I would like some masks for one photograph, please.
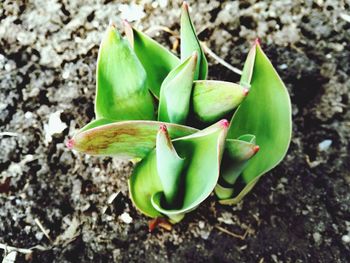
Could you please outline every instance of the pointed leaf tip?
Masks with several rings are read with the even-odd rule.
[[[188,1],[183,1],[182,8],[186,10],[188,10],[189,6],[187,2]]]
[[[124,19],[123,22],[124,29],[125,35],[131,47],[134,49],[134,35],[132,27],[128,21]]]
[[[182,6],[181,14],[180,31],[181,44],[180,48],[181,58],[182,61],[192,54],[193,50],[198,52],[198,57],[195,74],[193,80],[206,79],[208,71],[208,64],[201,46],[196,33],[194,26],[190,17],[188,4],[185,1]]]
[[[220,121],[220,123],[221,127],[226,128],[230,127],[229,126],[229,124],[228,120],[224,119]]]
[[[160,93],[160,98],[158,112],[158,120],[160,121],[180,124],[185,123],[189,113],[190,109],[190,101],[192,92],[193,84],[193,80],[197,63],[197,56],[194,52],[184,61],[169,73],[166,77],[161,86]]]
[[[254,153],[255,155],[258,151],[259,153],[260,148],[257,144],[256,147],[255,145],[253,149]]]
[[[254,42],[254,45],[260,45],[261,43],[260,39],[258,38],[256,38]]]
[[[73,139],[69,139],[66,143],[67,148],[72,149],[74,146],[74,140]]]
[[[165,124],[161,124],[159,130],[163,132],[167,132],[167,126]]]
[[[249,93],[249,89],[248,88],[244,88],[243,91],[244,96],[247,96]]]

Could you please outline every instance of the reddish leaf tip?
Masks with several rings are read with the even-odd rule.
[[[261,148],[257,145],[253,147],[254,154],[256,154],[260,149]]]
[[[254,42],[255,45],[260,45],[261,43],[259,38],[256,38]]]
[[[189,6],[187,2],[185,1],[184,0],[182,6],[187,12],[188,10]]]
[[[123,22],[124,27],[130,27],[130,23],[125,19],[122,20]]]
[[[66,144],[67,148],[72,149],[74,146],[74,140],[73,139],[69,139]]]
[[[167,132],[167,126],[165,124],[161,124],[159,130],[163,132]]]
[[[224,119],[220,121],[220,125],[224,128],[230,127],[229,126],[229,121],[228,121],[225,119]]]
[[[247,88],[243,88],[243,95],[246,96],[248,95],[249,91],[249,89]]]

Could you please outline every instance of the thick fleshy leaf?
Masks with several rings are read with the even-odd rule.
[[[158,120],[166,122],[182,124],[185,123],[190,109],[190,103],[194,73],[196,65],[197,57],[196,51],[195,52],[178,66],[170,72],[163,82],[161,87],[160,96],[158,115]]]
[[[110,25],[101,43],[97,63],[97,85],[95,105],[95,113],[97,119],[103,118],[113,120],[122,120],[141,119],[149,120],[154,119],[154,107],[152,97],[147,88],[146,81],[146,73],[141,63],[127,41],[123,39],[114,26]]]
[[[147,86],[158,99],[160,95],[160,88],[163,81],[170,71],[180,64],[180,59],[154,40],[143,33],[131,27],[129,23],[125,22],[125,29],[126,35],[129,41],[132,45],[136,54],[143,66],[146,71],[147,75]]]
[[[177,222],[183,218],[184,214],[191,211],[207,198],[214,189],[218,179],[220,166],[228,124],[227,120],[223,120],[207,128],[192,135],[173,140],[173,143],[179,155],[186,159],[186,169],[184,170],[183,195],[183,201],[181,207],[172,209],[164,206],[164,195],[161,191],[153,195],[151,201],[154,207],[163,214],[168,216],[173,222]]]
[[[72,148],[78,151],[93,155],[115,156],[121,158],[131,159],[136,158],[143,158],[156,146],[156,138],[159,127],[165,123],[153,121],[123,121],[99,126],[79,132],[70,140]],[[167,124],[169,134],[171,138],[176,138],[195,133],[197,130],[191,127],[174,124]]]
[[[168,133],[165,125],[162,125],[157,135],[156,147],[157,165],[157,170],[162,186],[165,198],[165,202],[167,206],[172,207],[177,207],[177,204],[181,204],[181,198],[180,196],[182,187],[182,180],[181,175],[185,164],[185,160],[179,157],[172,143]]]
[[[249,89],[251,87],[250,85],[253,73],[254,65],[255,64],[256,48],[251,48],[249,52],[243,68],[242,73],[240,80],[240,85],[242,85],[244,87]],[[256,46],[258,44],[258,40],[256,40],[255,43]]]
[[[189,9],[188,5],[185,1],[182,6],[181,21],[180,33],[181,39],[181,60],[186,60],[195,50],[198,54],[198,57],[196,69],[194,77],[194,80],[202,80],[206,79],[208,70],[208,64],[204,53],[202,49],[199,41],[197,37],[195,29],[189,15]]]
[[[244,169],[247,165],[251,158],[259,151],[259,147],[255,143],[255,136],[247,134],[239,137],[238,139],[227,139],[225,146],[225,151],[221,168],[221,176],[218,184],[215,189],[215,192],[219,199],[226,199],[232,197],[234,190],[234,185],[237,179],[241,174]]]
[[[226,139],[225,152],[227,156],[227,166],[224,162],[223,165],[226,165],[222,173],[222,177],[225,182],[231,185],[233,185],[238,177],[244,169],[248,161],[259,151],[259,147],[255,143],[256,139],[254,135],[244,135],[235,140],[233,139]]]
[[[233,117],[229,131],[228,138],[236,138],[242,134],[254,134],[256,137],[256,142],[260,147],[259,153],[249,162],[242,175],[244,180],[248,185],[245,187],[250,187],[249,182],[254,181],[263,174],[275,167],[284,157],[288,149],[291,137],[291,105],[289,96],[287,90],[271,63],[261,49],[259,43],[255,43],[253,47],[256,51],[254,66],[249,94],[239,107]]]
[[[116,121],[111,120],[103,118],[95,120],[94,120],[87,124],[82,128],[78,131],[81,132],[94,128],[104,125],[116,122]]]
[[[141,162],[136,165],[131,176],[128,181],[129,185],[129,191],[131,199],[138,210],[147,216],[154,218],[161,216],[161,213],[154,208],[151,202],[153,194],[164,190],[157,171],[157,166],[156,151],[152,150]]]
[[[192,99],[194,112],[201,121],[206,122],[213,122],[221,118],[228,113],[237,107],[243,100],[248,93],[248,89],[244,88],[237,84],[229,82],[208,80],[202,80],[200,81],[195,81],[193,89],[193,97]]]
[[[199,131],[191,135],[172,140],[172,142],[179,156],[185,159],[185,169],[183,172],[183,186],[182,190],[183,194],[182,203],[181,207],[177,209],[167,209],[164,205],[164,192],[158,171],[157,166],[156,150],[153,150],[150,155],[139,163],[133,173],[129,181],[130,191],[134,203],[138,209],[148,216],[155,217],[161,214],[167,215],[173,222],[177,222],[183,218],[184,214],[194,209],[210,195],[214,188],[218,180],[220,165],[228,124],[227,120],[223,120],[201,131]]]

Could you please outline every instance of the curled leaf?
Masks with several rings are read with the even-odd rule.
[[[182,182],[181,177],[185,162],[185,160],[179,157],[172,143],[168,133],[165,125],[162,125],[157,135],[156,147],[157,165],[157,169],[158,173],[162,186],[165,198],[165,202],[167,206],[171,207],[175,207],[181,202],[180,198],[181,186]]]
[[[252,157],[259,151],[259,147],[255,143],[255,136],[247,134],[239,137],[238,139],[226,139],[226,147],[222,164],[221,173],[221,179],[215,189],[215,191],[219,199],[226,199],[231,197],[233,193],[234,184]]]
[[[214,188],[218,180],[221,158],[228,125],[227,121],[223,120],[203,130],[188,136],[175,139],[172,142],[179,156],[185,159],[185,168],[183,171],[183,176],[184,180],[182,192],[183,192],[182,203],[178,208],[169,208],[164,205],[165,202],[164,191],[157,169],[157,160],[155,150],[145,159],[140,162],[131,177],[129,182],[131,195],[135,205],[144,213],[153,217],[163,214],[168,216],[173,222],[177,222],[183,218],[184,214],[194,209],[210,195]],[[147,189],[151,186],[151,191]]]
[[[157,166],[156,151],[152,150],[149,154],[136,165],[131,176],[128,181],[129,187],[129,191],[131,199],[136,208],[141,212],[147,216],[154,218],[162,216],[160,212],[154,208],[151,202],[151,199],[154,193],[163,191],[163,187],[158,174]]]
[[[95,113],[97,119],[103,118],[113,120],[124,120],[141,119],[149,120],[154,119],[154,107],[152,98],[146,86],[146,73],[142,65],[126,40],[124,40],[114,26],[110,25],[101,43],[97,63],[97,84],[95,106]]]
[[[194,112],[201,121],[206,122],[212,122],[217,120],[221,118],[226,114],[233,110],[241,103],[248,93],[248,89],[244,88],[238,84],[227,82],[221,81],[205,80],[200,81],[195,81],[193,89],[193,106]]]
[[[192,90],[192,86],[194,74],[197,58],[197,54],[195,51],[191,56],[170,72],[163,82],[161,87],[160,96],[158,115],[158,120],[161,121],[181,124],[185,123],[190,109],[190,101]]]
[[[138,58],[142,64],[147,74],[147,86],[158,99],[160,95],[160,88],[163,81],[170,71],[180,64],[180,60],[173,54],[161,45],[145,34],[131,27],[129,23],[124,22],[126,35],[136,54]]]
[[[187,59],[195,50],[197,52],[198,56],[197,64],[194,76],[194,80],[202,80],[206,79],[208,70],[208,66],[207,61],[196,34],[196,32],[190,17],[188,8],[189,9],[188,5],[185,1],[182,6],[181,19],[180,31],[181,39],[181,60]]]
[[[224,170],[222,174],[223,179],[229,184],[232,185],[234,184],[237,178],[242,172],[246,166],[248,161],[259,151],[260,147],[255,144],[256,139],[254,135],[244,135],[235,140],[233,139],[227,139],[226,142],[227,165]]]

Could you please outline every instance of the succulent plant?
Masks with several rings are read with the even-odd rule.
[[[185,2],[182,7],[181,20],[181,59],[152,39],[125,22],[125,37],[122,37],[113,24],[109,26],[100,46],[97,64],[97,82],[95,106],[96,119],[78,131],[68,142],[69,147],[81,152],[93,155],[113,156],[135,161],[136,165],[129,181],[129,186],[131,198],[136,207],[144,214],[153,218],[168,216],[171,222],[178,222],[189,212],[193,210],[214,191],[222,204],[235,204],[252,189],[261,176],[276,166],[285,156],[291,137],[291,107],[289,95],[283,83],[257,41],[252,46],[245,62],[239,84],[213,80],[207,80],[208,64],[189,15],[188,6]],[[224,117],[232,115],[230,124]]]

